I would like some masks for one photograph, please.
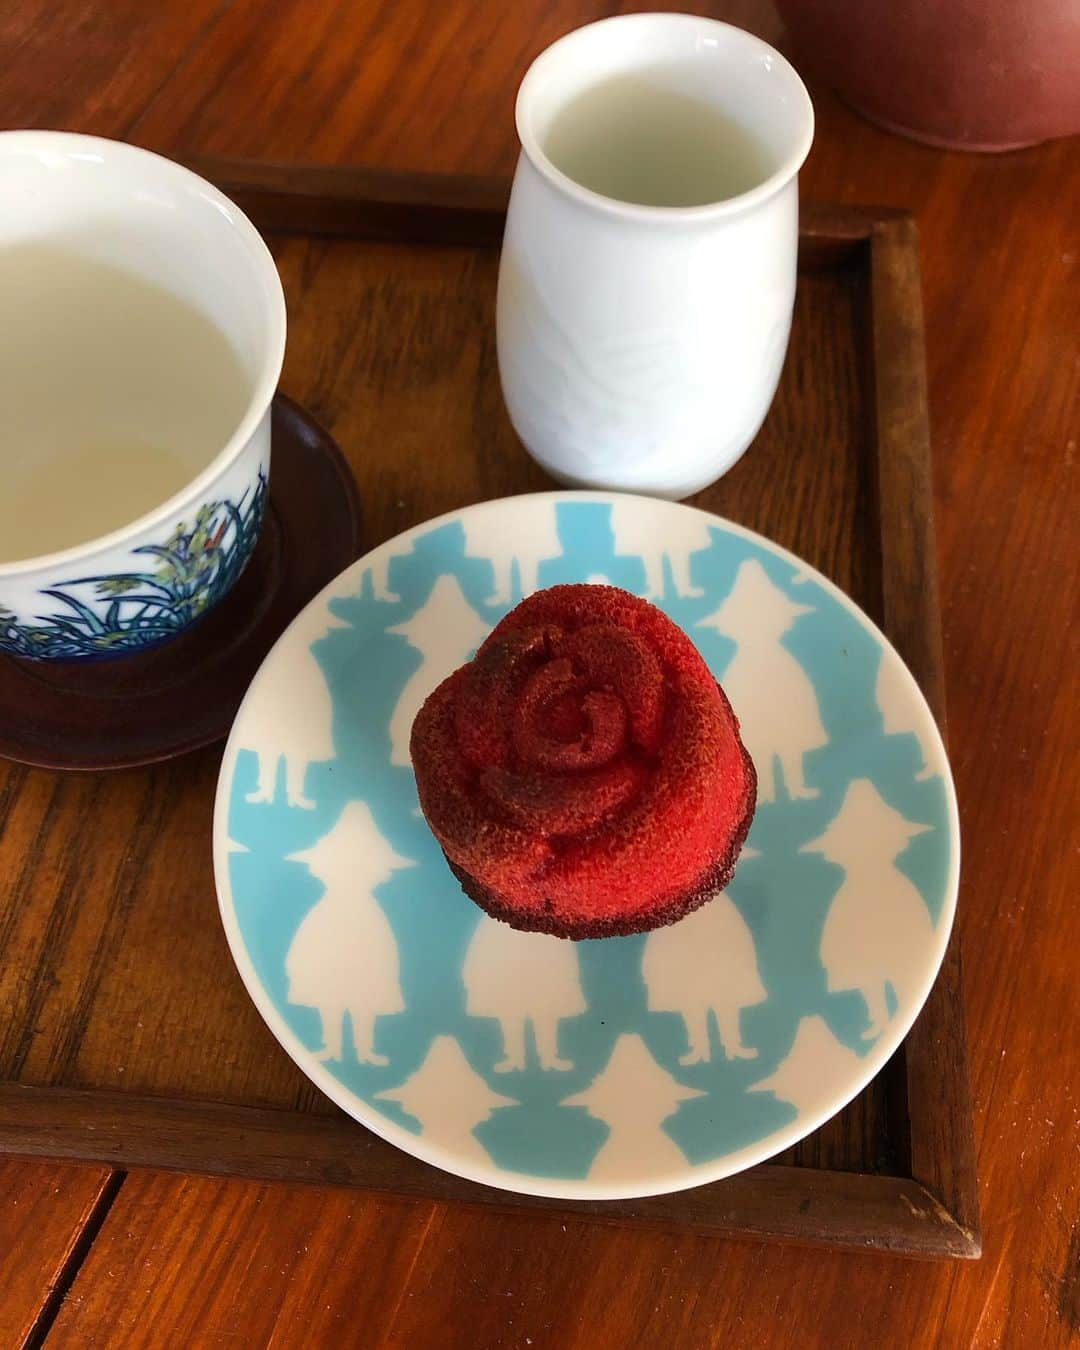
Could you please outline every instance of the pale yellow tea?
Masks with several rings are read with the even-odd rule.
[[[0,564],[78,545],[126,524],[165,501],[206,467],[239,424],[252,394],[252,382],[228,340],[206,316],[154,283],[43,242],[0,249]]]
[[[614,199],[640,205],[686,207],[718,202],[748,191],[769,176],[772,167],[767,150],[750,133],[710,103],[670,87],[679,77],[672,72],[622,74],[585,89],[557,112],[542,140],[544,151],[555,167],[585,188]]]

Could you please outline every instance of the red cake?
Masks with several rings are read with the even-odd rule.
[[[412,727],[411,753],[423,813],[466,893],[489,914],[519,928],[579,939],[640,932],[673,922],[714,896],[729,880],[754,813],[757,778],[729,703],[689,637],[655,606],[613,586],[559,585],[526,598],[497,625],[472,660],[445,680],[424,703]]]

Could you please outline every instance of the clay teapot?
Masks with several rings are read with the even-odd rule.
[[[941,146],[972,150],[1005,150],[1080,131],[1080,2],[1074,0],[851,0],[775,0],[791,38],[797,62],[829,85],[868,118],[898,133]]]

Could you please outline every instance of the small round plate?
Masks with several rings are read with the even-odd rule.
[[[281,1044],[321,1090],[367,1127],[423,1160],[490,1186],[565,1198],[619,1198],[676,1190],[725,1177],[790,1146],[842,1107],[878,1072],[908,1031],[937,973],[953,920],[959,868],[958,812],[944,748],[924,699],[896,652],[857,607],[821,575],[763,538],[690,507],[618,494],[564,492],[482,503],[419,527],[378,548],[335,580],[291,625],[256,676],[230,735],[220,776],[214,830],[216,880],[227,939],[252,998]],[[419,812],[407,748],[411,721],[427,693],[465,659],[512,604],[537,586],[603,579],[653,599],[691,635],[730,695],[759,774],[759,805],[747,846],[729,888],[682,922],[647,935],[576,943],[516,931],[486,917],[462,893]]]
[[[31,661],[0,655],[0,756],[35,766],[65,770],[121,769],[171,758],[224,738],[253,674],[286,625],[321,587],[360,552],[360,506],[355,481],[337,445],[298,405],[278,394],[272,409],[272,466],[269,501],[258,544],[245,571],[227,597],[187,633],[148,652],[105,661],[77,662]]]

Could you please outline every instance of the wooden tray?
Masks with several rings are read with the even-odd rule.
[[[0,763],[0,1148],[11,1153],[348,1185],[511,1208],[522,1207],[931,1256],[978,1256],[980,1249],[957,937],[916,1026],[884,1072],[848,1107],[796,1148],[735,1178],[676,1195],[620,1202],[554,1202],[489,1190],[435,1170],[396,1150],[336,1111],[280,1050],[244,993],[224,945],[211,875],[210,826],[218,753],[211,749],[169,764],[108,776],[68,778]],[[552,486],[516,443],[501,404],[494,357],[493,299],[506,184],[217,162],[196,166],[235,197],[273,240],[290,307],[290,338],[283,385],[337,436],[362,486],[369,545],[467,502]],[[790,352],[778,396],[755,445],[731,473],[694,503],[756,529],[803,556],[842,586],[888,633],[919,680],[942,726],[944,713],[917,243],[911,218],[889,210],[807,207],[802,216],[799,289]]]

